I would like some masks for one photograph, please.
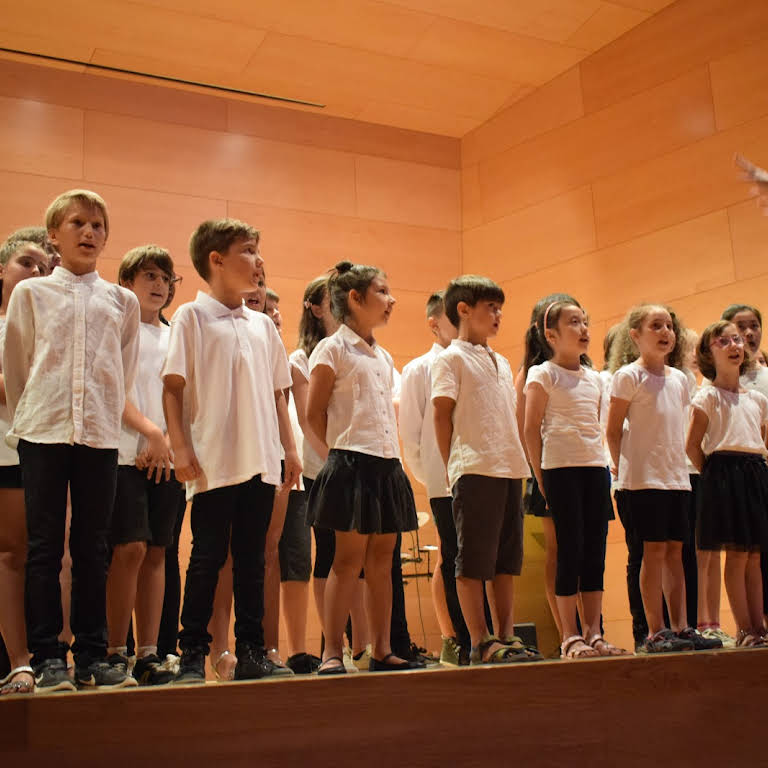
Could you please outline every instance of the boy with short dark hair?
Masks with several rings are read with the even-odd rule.
[[[301,471],[283,392],[292,384],[286,353],[273,322],[264,314],[247,310],[242,296],[256,288],[261,271],[258,231],[243,222],[228,219],[203,222],[191,237],[190,250],[194,266],[210,287],[210,294],[199,293],[194,301],[180,306],[172,320],[168,356],[162,372],[164,383],[163,399],[177,478],[187,484],[187,499],[192,499],[191,520],[193,546],[187,573],[179,639],[182,656],[178,683],[205,682],[205,660],[211,639],[207,631],[220,568],[224,565],[231,545],[234,567],[236,657],[235,679],[254,679],[281,673],[265,654],[263,626],[264,598],[264,549],[276,485],[280,484],[280,443],[285,451],[285,482],[289,487],[297,483]]]

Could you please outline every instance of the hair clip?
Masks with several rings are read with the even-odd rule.
[[[304,300],[303,305],[305,309],[309,309],[311,306],[311,302],[308,300]]]

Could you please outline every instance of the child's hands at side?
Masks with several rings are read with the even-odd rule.
[[[164,433],[158,428],[146,436],[147,441],[147,445],[142,454],[144,466],[141,469],[147,469],[147,478],[151,480],[154,473],[156,483],[159,483],[164,473],[166,481],[170,479],[171,469],[171,451]]]
[[[196,479],[201,476],[202,470],[195,455],[193,450],[188,445],[183,445],[174,452],[174,465],[176,477],[180,482],[188,482]]]
[[[285,453],[284,466],[285,464],[284,481],[277,491],[289,490],[293,488],[299,489],[300,482],[300,478],[302,471],[302,465],[297,453],[293,451]]]

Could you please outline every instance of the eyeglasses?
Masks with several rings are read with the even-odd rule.
[[[153,282],[159,278],[161,279],[163,283],[169,286],[173,285],[177,285],[181,283],[183,279],[183,277],[179,275],[175,275],[171,278],[167,273],[161,272],[157,272],[150,270],[142,270],[139,274],[146,280],[149,282]]]
[[[710,347],[716,346],[722,349],[726,349],[732,345],[739,347],[744,346],[744,339],[738,335],[734,335],[732,336],[721,336],[714,340],[710,345]]]

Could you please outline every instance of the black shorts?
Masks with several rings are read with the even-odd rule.
[[[456,576],[482,580],[491,580],[498,574],[520,575],[522,566],[523,550],[522,495],[522,480],[467,474],[459,478],[453,488],[453,513],[457,537]]]
[[[306,491],[290,490],[285,520],[281,537],[278,544],[281,578],[283,582],[291,581],[308,582],[310,577],[311,567],[311,534],[310,529],[306,522]]]
[[[683,541],[687,538],[688,522],[688,515],[691,491],[652,489],[641,489],[639,490],[625,490],[623,494],[632,525],[639,539],[645,542]]]
[[[22,484],[21,469],[19,463],[18,465],[0,466],[0,488],[16,489],[20,489],[24,486]]]
[[[186,503],[184,486],[176,480],[173,471],[170,480],[163,479],[158,483],[147,478],[145,470],[140,470],[134,466],[120,465],[117,474],[117,488],[109,542],[114,546],[143,540],[152,546],[167,547],[173,546],[174,530],[178,515],[182,514]]]

